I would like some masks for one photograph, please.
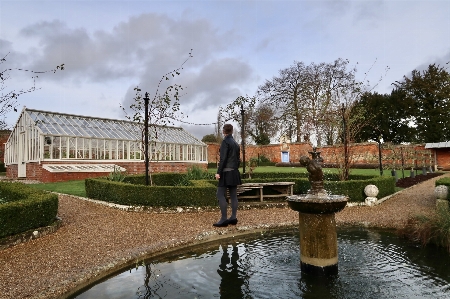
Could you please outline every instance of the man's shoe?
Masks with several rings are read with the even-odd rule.
[[[238,223],[238,219],[236,218],[234,219],[229,219],[227,220],[228,224],[232,225],[236,225]]]
[[[218,227],[227,227],[229,223],[228,220],[226,220],[220,223],[221,222],[218,222],[213,224],[213,226]]]

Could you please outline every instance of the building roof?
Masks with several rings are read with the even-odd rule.
[[[129,140],[142,140],[142,133],[143,125],[142,123],[120,120],[83,116],[36,110],[24,108],[22,113],[28,115],[39,129],[45,135],[69,136],[91,138]],[[205,144],[180,127],[162,126],[157,126],[149,129],[149,140],[166,143],[204,145]]]
[[[431,148],[450,148],[450,141],[446,141],[448,142],[429,143],[426,143],[425,147],[426,149]]]

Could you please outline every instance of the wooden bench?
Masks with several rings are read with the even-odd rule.
[[[264,198],[274,198],[285,197],[293,194],[293,188],[294,182],[269,182],[265,183],[243,183],[242,185],[238,185],[237,188],[238,199],[258,199],[262,202]],[[269,188],[279,193],[276,194],[266,194],[265,196],[263,191],[264,187]],[[251,190],[256,190],[256,195],[239,195],[246,192]],[[228,189],[227,191],[227,196],[229,199]]]

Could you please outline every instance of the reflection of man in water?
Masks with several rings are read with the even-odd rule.
[[[241,288],[246,285],[248,290],[248,282],[245,277],[245,274],[241,268],[240,270],[238,262],[239,258],[238,248],[235,243],[232,246],[231,258],[229,255],[227,247],[223,246],[222,245],[223,253],[221,258],[221,262],[217,271],[221,278],[221,282],[219,288],[220,298],[223,299],[246,298],[250,298],[252,297]]]

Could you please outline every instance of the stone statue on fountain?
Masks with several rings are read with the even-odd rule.
[[[307,156],[301,156],[299,161],[302,166],[306,167],[309,174],[309,181],[311,185],[311,189],[308,192],[309,195],[321,196],[322,195],[326,196],[327,194],[324,189],[324,179],[323,175],[322,166],[323,158],[320,157],[320,152],[316,152],[316,147],[314,147],[312,152],[310,152],[312,159]]]

